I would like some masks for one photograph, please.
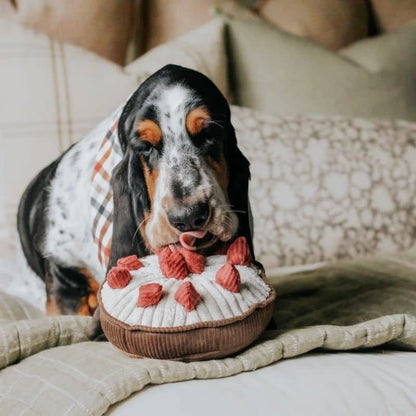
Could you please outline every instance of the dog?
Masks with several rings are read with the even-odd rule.
[[[146,79],[117,113],[115,124],[106,134],[100,128],[75,144],[36,176],[24,192],[18,209],[18,231],[23,252],[30,267],[45,282],[47,315],[67,314],[92,315],[97,307],[97,292],[107,270],[115,265],[119,258],[133,254],[142,257],[166,245],[178,243],[183,236],[187,236],[188,245],[206,255],[218,253],[237,236],[246,237],[254,260],[248,189],[250,176],[249,163],[238,147],[235,132],[230,120],[230,108],[225,98],[212,81],[197,71],[174,65],[167,65]],[[119,154],[117,164],[108,172],[99,171],[104,167],[96,155],[103,149],[103,138],[112,137]],[[98,236],[92,231],[101,219],[91,216],[91,210],[103,217],[105,209],[95,206],[90,192],[94,186],[98,189],[109,188],[105,200],[110,203],[105,223]],[[101,258],[102,241],[104,230],[112,232]],[[98,185],[91,179],[96,176],[107,177],[107,181]]]

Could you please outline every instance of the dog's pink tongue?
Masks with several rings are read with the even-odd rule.
[[[189,231],[187,232],[181,233],[179,239],[180,243],[184,248],[188,250],[194,251],[197,249],[194,246],[196,239],[202,239],[207,233],[207,231]]]

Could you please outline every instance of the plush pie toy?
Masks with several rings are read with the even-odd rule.
[[[166,247],[155,254],[139,259],[135,255],[119,259],[117,266],[110,269],[100,291],[99,300],[101,311],[100,317],[103,330],[108,340],[121,350],[131,356],[162,359],[197,360],[223,357],[234,353],[246,347],[258,338],[269,322],[272,316],[275,293],[252,264],[248,245],[244,237],[239,237],[229,247],[226,255],[217,255],[205,257],[180,245],[173,245]]]

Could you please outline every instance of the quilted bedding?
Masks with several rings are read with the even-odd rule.
[[[105,413],[109,407],[150,384],[161,384],[184,380],[221,378],[256,369],[286,358],[297,356],[316,349],[333,350],[351,350],[381,346],[388,348],[416,351],[416,251],[336,263],[315,270],[275,277],[272,282],[278,294],[275,313],[278,329],[266,332],[257,343],[236,356],[221,360],[185,363],[145,359],[133,359],[125,356],[108,343],[87,342],[85,330],[90,318],[72,317],[46,318],[19,298],[4,294],[0,297],[0,368],[0,405],[4,414],[16,414],[24,411],[28,414],[54,415],[58,414],[75,415],[85,414],[96,415]]]

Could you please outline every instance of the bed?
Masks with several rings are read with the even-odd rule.
[[[312,414],[415,414],[416,398],[413,393],[416,386],[416,308],[414,300],[416,295],[416,254],[413,250],[391,255],[382,255],[334,263],[330,265],[274,277],[271,281],[278,294],[274,316],[278,329],[268,331],[252,346],[230,358],[186,363],[172,361],[129,358],[107,342],[92,342],[87,340],[86,329],[91,318],[70,316],[48,317],[21,298],[4,293],[0,295],[0,402],[4,414],[37,414],[48,415],[65,414],[69,415],[92,414],[128,415],[157,409],[157,415],[167,411],[174,415],[206,414],[234,411],[249,415],[258,410],[265,414],[303,414],[307,411]]]

